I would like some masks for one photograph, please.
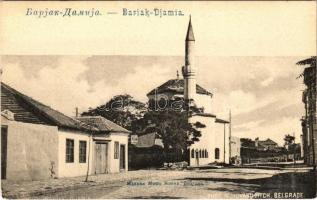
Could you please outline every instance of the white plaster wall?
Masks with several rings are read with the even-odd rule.
[[[59,164],[58,177],[69,177],[82,176],[86,175],[88,166],[88,151],[90,154],[89,158],[90,171],[89,169],[91,175],[92,170],[93,160],[93,144],[91,141],[90,146],[90,151],[89,148],[89,140],[91,140],[91,138],[89,134],[78,131],[72,130],[59,129],[58,134],[58,154]],[[73,139],[74,141],[74,162],[72,163],[66,163],[66,139]],[[79,163],[79,141],[86,141],[87,145],[87,150],[86,163]]]
[[[7,180],[21,181],[22,180],[38,180],[51,178],[52,172],[53,171],[57,176],[58,166],[58,153],[57,155],[58,148],[57,127],[38,124],[26,123],[8,120],[1,116],[1,125],[7,127],[7,168],[6,166],[7,174]]]
[[[110,137],[109,148],[108,154],[109,172],[111,173],[120,172],[120,154],[121,154],[120,150],[120,146],[121,144],[125,145],[125,170],[123,171],[127,171],[128,169],[128,134],[124,133],[111,133]],[[114,146],[115,142],[119,142],[119,155],[118,159],[114,159]]]
[[[225,138],[225,144],[224,141],[224,124],[215,122],[216,118],[215,117],[195,116],[194,116],[189,119],[191,123],[195,123],[197,120],[207,126],[204,128],[200,129],[202,136],[200,137],[200,141],[193,144],[190,148],[190,165],[192,166],[196,166],[196,158],[192,158],[191,155],[191,150],[194,149],[194,150],[198,149],[207,149],[208,153],[208,158],[199,158],[199,165],[206,165],[206,164],[215,162],[221,163],[226,162],[224,163],[229,163],[229,129],[228,124],[225,125],[225,129],[226,133]],[[219,159],[215,159],[215,148],[219,148]],[[224,146],[226,146],[226,150],[225,159],[224,157]]]
[[[194,123],[198,121],[205,125],[207,127],[199,129],[200,130],[202,135],[199,142],[195,142],[194,144],[190,146],[190,155],[191,157],[191,150],[202,149],[200,150],[206,149],[208,152],[208,158],[199,158],[199,165],[205,165],[211,162],[212,161],[214,142],[215,142],[213,138],[214,137],[214,133],[215,119],[214,117],[194,116],[189,119],[190,123]],[[196,166],[196,158],[194,158],[190,157],[190,164],[192,166]]]
[[[195,97],[195,104],[196,104],[198,108],[204,107],[204,113],[211,113],[213,112],[212,107],[212,97],[209,95],[197,94]]]
[[[218,141],[216,145],[215,143],[215,148],[220,148],[220,158],[217,160],[215,161],[220,162],[230,163],[229,162],[229,125],[227,124],[220,123],[216,123],[216,128],[215,141]]]

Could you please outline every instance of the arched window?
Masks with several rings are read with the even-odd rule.
[[[208,151],[206,149],[206,158],[208,158]]]
[[[195,152],[193,148],[191,151],[191,157],[194,158],[195,158]]]
[[[202,150],[202,158],[205,158],[204,150]]]
[[[215,159],[219,159],[220,155],[220,151],[219,148],[215,148]]]
[[[199,152],[199,158],[202,158],[202,153],[200,149]]]
[[[204,153],[206,159],[207,157],[207,150],[205,148]]]

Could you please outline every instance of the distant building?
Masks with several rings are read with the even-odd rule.
[[[241,159],[243,164],[247,163],[264,162],[266,162],[287,161],[287,154],[288,156],[286,149],[283,147],[278,146],[278,144],[269,138],[265,140],[259,140],[257,137],[254,141],[248,138],[241,138],[241,153],[240,151]]]
[[[89,171],[89,174],[94,174],[112,172],[127,171],[127,163],[118,164],[127,159],[128,131],[107,120],[101,120],[102,127],[89,122],[89,124],[67,116],[19,92],[5,84],[1,82],[1,179],[14,180],[35,180],[64,177],[83,176]]]
[[[272,140],[268,138],[268,139],[262,141],[258,139],[260,138],[256,138],[255,141],[255,145],[256,149],[261,150],[265,150],[263,151],[269,150],[273,150],[277,148],[278,146],[278,144]]]
[[[304,71],[301,75],[304,79],[304,84],[306,85],[306,89],[303,92],[302,100],[305,106],[305,115],[302,119],[302,136],[303,146],[304,162],[309,165],[316,166],[317,162],[317,140],[316,142],[317,137],[316,106],[316,56],[308,59],[302,60],[297,63],[299,65],[304,65],[308,66],[304,70]]]
[[[149,102],[151,108],[157,109],[164,108],[165,105],[170,106],[169,102],[184,99],[185,102],[189,102],[190,106],[195,106],[202,112],[196,112],[188,119],[189,123],[194,123],[199,122],[205,125],[205,127],[200,129],[201,133],[201,136],[198,141],[193,144],[189,147],[189,166],[200,166],[215,162],[222,163],[229,163],[229,121],[219,118],[214,114],[212,112],[212,93],[202,87],[198,84],[196,84],[196,79],[197,67],[195,63],[195,39],[192,24],[190,19],[188,26],[185,42],[185,61],[182,70],[183,79],[179,78],[177,73],[177,78],[166,81],[166,82],[150,91],[147,95]]]

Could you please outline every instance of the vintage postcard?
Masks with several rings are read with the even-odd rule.
[[[167,1],[163,2],[127,1],[2,1],[0,5],[1,83],[1,196],[6,199],[253,199],[297,199],[316,198],[317,131],[316,110],[316,1]]]

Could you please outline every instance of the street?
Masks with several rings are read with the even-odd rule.
[[[61,198],[70,198],[74,199],[81,198],[93,198],[112,199],[119,198],[123,199],[127,198],[131,199],[160,198],[171,198],[175,199],[182,198],[311,198],[315,196],[316,188],[316,174],[308,171],[282,170],[248,169],[246,168],[225,168],[221,169],[214,169],[190,171],[189,170],[179,171],[149,170],[131,171],[124,174],[109,174],[102,176],[102,181],[92,177],[91,182],[85,183],[79,187],[75,185],[71,188],[58,190],[54,192],[45,192],[41,194],[33,194],[28,198],[52,198],[56,199]],[[120,178],[112,178],[116,176]],[[106,179],[109,175],[109,180]],[[61,179],[60,182],[65,180]]]

